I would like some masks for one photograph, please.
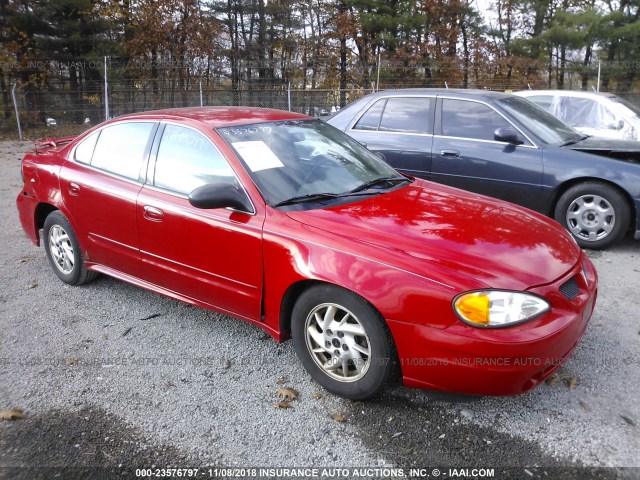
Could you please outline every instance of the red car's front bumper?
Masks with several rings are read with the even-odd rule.
[[[475,328],[459,322],[443,330],[421,325],[390,320],[389,325],[394,337],[398,351],[405,385],[415,387],[484,395],[510,395],[523,393],[533,388],[560,367],[575,349],[586,328],[594,307],[597,295],[597,274],[591,262],[584,257],[582,262],[564,276],[551,284],[529,290],[546,298],[552,305],[551,311],[538,318],[524,324],[498,329],[485,329]],[[568,296],[560,290],[569,282],[578,287]]]

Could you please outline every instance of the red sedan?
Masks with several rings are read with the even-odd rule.
[[[360,144],[325,123],[291,112],[237,107],[164,110],[125,116],[102,124],[78,137],[46,141],[22,160],[24,185],[16,201],[22,226],[34,244],[43,243],[54,273],[66,284],[80,285],[103,273],[176,299],[235,316],[260,326],[280,342],[292,337],[302,364],[318,383],[333,393],[356,400],[374,396],[398,374],[408,386],[487,395],[517,394],[531,389],[559,367],[574,350],[590,318],[596,298],[597,276],[592,264],[564,229],[541,215],[508,203],[399,174]]]

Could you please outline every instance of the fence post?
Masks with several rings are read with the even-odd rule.
[[[16,118],[18,129],[20,141],[23,141],[23,135],[20,122],[19,110],[18,107],[15,93],[15,89],[18,83],[14,83],[12,90],[12,98],[14,106]]]
[[[291,111],[291,84],[289,81],[288,86],[287,92],[288,96],[288,111]]]
[[[379,91],[380,71],[380,66],[381,54],[379,51],[378,55],[377,64],[377,72],[376,85],[375,92],[377,92]]]
[[[200,102],[200,106],[202,107],[204,106],[203,101],[202,81],[202,78],[200,78],[199,83],[199,88]]]
[[[106,122],[109,118],[109,111],[108,90],[108,84],[107,71],[108,73],[107,64],[107,56],[105,56],[104,59],[104,93],[105,115],[105,120]]]

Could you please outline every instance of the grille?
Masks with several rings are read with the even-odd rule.
[[[575,279],[576,278],[572,278],[560,286],[559,290],[567,299],[571,300],[577,296],[580,292],[579,287]]]

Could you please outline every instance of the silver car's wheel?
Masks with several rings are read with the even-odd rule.
[[[60,225],[54,225],[50,228],[48,236],[49,246],[53,263],[63,274],[68,275],[72,273],[74,267],[75,261],[74,249],[69,236],[65,230]]]
[[[362,400],[376,396],[393,377],[398,364],[395,346],[388,327],[379,312],[363,298],[352,292],[338,286],[326,284],[318,284],[307,289],[298,298],[293,309],[292,316],[291,331],[296,351],[305,368],[315,380],[330,392],[354,400]]]
[[[566,219],[569,230],[577,237],[592,242],[603,238],[610,234],[614,227],[616,219],[615,210],[606,199],[597,195],[584,195],[575,199],[570,205],[567,211]]]
[[[368,371],[371,361],[370,343],[366,331],[355,315],[343,306],[333,303],[326,303],[317,306],[310,312],[305,323],[306,339],[306,345],[314,361],[328,376],[342,382],[354,382],[363,377]]]
[[[615,188],[607,184],[595,182],[587,182],[575,185],[564,192],[560,197],[556,206],[554,218],[565,226],[574,237],[579,245],[584,248],[598,249],[605,248],[621,240],[629,227],[630,217],[629,205],[623,195]]]

